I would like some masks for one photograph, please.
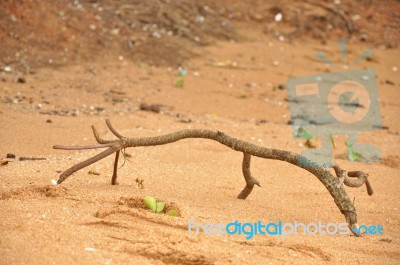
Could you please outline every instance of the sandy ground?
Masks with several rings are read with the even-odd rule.
[[[188,235],[188,219],[195,218],[195,223],[240,221],[249,222],[264,221],[342,223],[344,219],[326,189],[315,177],[304,170],[283,162],[253,158],[252,171],[261,183],[245,201],[236,198],[244,184],[241,168],[242,154],[208,140],[190,139],[163,146],[126,149],[132,156],[119,170],[119,186],[110,185],[114,157],[109,157],[72,175],[62,185],[54,186],[50,180],[58,178],[60,173],[76,163],[96,154],[98,150],[78,151],[52,150],[54,144],[86,145],[95,143],[90,127],[94,124],[105,138],[113,138],[104,123],[108,117],[121,134],[132,137],[160,135],[182,129],[195,128],[217,129],[230,135],[261,146],[299,152],[305,149],[304,141],[292,138],[286,90],[278,88],[290,77],[309,75],[330,71],[344,71],[342,67],[330,68],[315,59],[315,53],[319,48],[339,64],[340,60],[336,40],[323,45],[306,41],[289,44],[264,36],[249,36],[250,41],[232,42],[218,42],[202,50],[202,56],[190,60],[185,67],[188,71],[183,89],[175,87],[177,72],[176,68],[147,66],[116,58],[70,65],[62,68],[40,68],[35,74],[24,77],[25,82],[19,83],[15,75],[0,72],[0,158],[12,152],[17,158],[0,167],[0,264],[317,264],[321,263],[344,264],[398,264],[400,260],[399,214],[400,132],[400,77],[393,67],[399,67],[400,49],[375,48],[372,60],[361,62],[357,69],[369,67],[377,71],[381,111],[384,129],[361,133],[359,142],[377,145],[381,151],[383,160],[372,164],[348,162],[345,158],[345,135],[334,136],[337,147],[334,152],[335,161],[348,170],[361,170],[369,173],[375,193],[369,198],[365,186],[357,189],[346,187],[349,197],[354,198],[359,224],[384,226],[383,235],[367,235],[361,238],[348,235],[293,235],[286,237],[257,235],[249,241],[242,235]],[[179,212],[181,217],[170,217],[163,214],[154,214],[143,207],[140,200],[147,195],[154,196]],[[368,45],[348,44],[347,65],[355,60]],[[245,69],[213,67],[211,62],[232,60]],[[162,104],[160,113],[139,110],[140,103]],[[44,157],[42,161],[19,161],[18,157]],[[143,179],[144,189],[138,189],[135,178]],[[100,175],[88,174],[92,170]]]
[[[310,60],[317,46],[309,44],[290,45],[264,38],[244,44],[220,43],[207,49],[204,58],[193,60],[188,67],[189,72],[183,89],[174,87],[176,72],[167,68],[140,67],[128,62],[101,62],[63,68],[59,70],[43,69],[28,78],[24,84],[13,82],[12,77],[3,76],[1,98],[11,98],[13,102],[1,104],[1,152],[22,156],[45,157],[46,161],[13,161],[1,167],[1,227],[0,248],[2,264],[210,264],[347,263],[396,264],[400,258],[399,177],[399,75],[392,71],[399,58],[399,50],[376,50],[374,55],[378,62],[363,62],[361,66],[374,67],[378,73],[380,101],[384,124],[388,129],[362,133],[360,141],[379,145],[384,160],[375,164],[354,163],[344,160],[344,136],[337,136],[336,161],[349,170],[361,170],[368,172],[376,194],[369,198],[364,187],[357,189],[346,188],[351,198],[356,198],[359,222],[367,225],[382,224],[384,235],[362,237],[331,235],[292,235],[285,239],[274,236],[256,236],[248,241],[242,236],[188,235],[187,226],[189,218],[196,218],[196,222],[266,221],[339,223],[345,221],[327,191],[316,178],[305,171],[282,162],[253,158],[252,171],[262,183],[246,201],[235,198],[244,185],[241,173],[241,154],[208,140],[184,140],[170,145],[126,150],[133,156],[119,171],[119,186],[110,186],[113,158],[108,158],[78,172],[58,186],[51,185],[51,179],[57,179],[60,171],[96,153],[96,151],[59,151],[51,149],[54,144],[83,145],[95,142],[91,134],[90,125],[96,125],[104,137],[113,138],[104,125],[105,118],[110,118],[117,129],[125,136],[142,136],[157,135],[187,128],[218,129],[228,134],[262,146],[300,152],[304,149],[303,142],[292,138],[285,90],[275,89],[284,79],[284,73],[289,72],[294,76],[317,73],[323,66],[316,60]],[[176,206],[182,217],[175,218],[149,212],[134,202],[149,194]],[[209,59],[234,60],[245,65],[251,64],[251,57],[257,58],[256,66],[264,70],[220,69],[209,65]],[[139,102],[165,104],[162,113],[145,112],[138,109]],[[110,90],[122,92],[123,101],[113,104]],[[70,112],[78,109],[76,116],[49,115],[51,110]],[[336,42],[325,46],[329,54],[336,54]],[[350,59],[365,47],[350,47]],[[144,179],[144,189],[137,189],[135,178]],[[182,123],[177,115],[192,119],[191,123]],[[99,176],[88,174],[90,169],[100,172]],[[390,79],[395,85],[383,83]],[[105,108],[97,113],[95,107]],[[279,66],[271,65],[279,59]],[[308,67],[301,67],[305,60]]]

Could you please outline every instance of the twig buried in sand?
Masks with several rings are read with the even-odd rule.
[[[127,138],[118,133],[112,126],[110,121],[107,118],[106,122],[109,129],[119,139],[111,141],[100,138],[98,133],[94,126],[92,126],[93,133],[98,145],[92,146],[92,148],[109,148],[104,151],[88,159],[73,166],[62,173],[56,183],[60,184],[75,172],[96,162],[116,152],[114,164],[114,170],[111,182],[112,186],[117,184],[117,174],[119,154],[121,150],[128,147],[151,146],[162,145],[172,143],[183,139],[192,138],[201,138],[214,140],[236,151],[244,153],[242,168],[246,185],[237,198],[244,199],[252,192],[254,185],[261,186],[257,179],[251,176],[250,169],[251,156],[284,161],[307,170],[318,178],[327,189],[333,198],[335,203],[341,212],[345,217],[351,230],[355,235],[360,236],[351,229],[358,228],[357,223],[356,211],[354,205],[348,197],[344,189],[343,185],[351,187],[359,187],[365,183],[370,196],[373,192],[371,186],[367,179],[368,174],[358,171],[351,171],[347,173],[336,164],[332,166],[336,173],[337,177],[333,176],[328,169],[321,166],[303,156],[287,151],[257,146],[236,138],[231,137],[219,131],[206,130],[200,129],[190,129],[155,137]],[[55,145],[53,149],[74,150],[88,149],[89,146],[80,147],[78,146],[65,146]]]

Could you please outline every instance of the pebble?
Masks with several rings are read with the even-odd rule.
[[[97,250],[95,248],[89,247],[85,247],[84,250],[90,252],[94,252]]]
[[[6,158],[11,159],[15,159],[16,155],[12,153],[7,153]]]
[[[280,23],[278,22],[282,21],[283,17],[282,12],[281,14],[280,12],[276,14],[274,18],[275,22]]]

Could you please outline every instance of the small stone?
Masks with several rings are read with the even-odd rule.
[[[100,175],[100,173],[93,169],[91,169],[88,173],[92,175]]]
[[[160,33],[156,31],[155,30],[152,34],[153,37],[159,39],[162,37]]]
[[[90,252],[94,252],[97,250],[95,248],[89,247],[85,247],[84,250]]]
[[[359,20],[360,18],[361,20],[361,16],[358,14],[356,14],[352,16],[352,20],[355,21]]]
[[[12,153],[7,153],[6,158],[11,159],[15,159],[16,155]]]
[[[368,35],[366,33],[362,33],[361,35],[360,33],[360,40],[364,42],[368,40]]]
[[[113,35],[118,35],[120,31],[119,28],[115,28],[111,30],[110,29],[110,33]]]
[[[386,84],[390,85],[394,85],[394,82],[390,80],[386,79],[385,82]]]
[[[282,21],[283,17],[282,12],[281,14],[280,12],[276,14],[274,18],[275,22],[280,23],[278,22]]]
[[[141,103],[139,107],[140,110],[145,111],[149,111],[157,113],[160,113],[161,111],[161,109],[162,105],[160,104],[151,104]]]
[[[267,120],[263,119],[259,119],[261,120],[256,120],[256,125],[264,124],[267,123]]]

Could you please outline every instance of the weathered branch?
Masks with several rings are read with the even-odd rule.
[[[114,168],[113,175],[111,180],[111,184],[114,185],[118,185],[117,178],[118,163],[120,151],[119,149],[116,153],[114,164]]]
[[[91,126],[93,133],[93,134],[96,140],[99,144],[109,144],[115,143],[118,141],[116,140],[111,141],[109,140],[105,140],[101,138],[100,137],[98,132],[94,126],[93,125]]]
[[[61,184],[64,180],[77,171],[94,163],[106,157],[111,154],[120,150],[122,148],[121,147],[117,145],[111,147],[104,151],[92,157],[73,166],[62,173],[59,178],[57,182],[59,184]]]
[[[373,190],[367,178],[368,178],[368,174],[365,173],[360,171],[352,171],[348,172],[345,170],[341,169],[339,165],[333,163],[332,168],[334,169],[337,176],[340,180],[340,181],[339,185],[344,184],[347,186],[352,187],[360,187],[364,184],[366,184],[367,190],[368,195],[371,196],[373,195]],[[351,178],[358,178],[356,179],[349,179]]]
[[[104,144],[93,145],[83,146],[69,146],[57,145],[53,146],[53,149],[68,150],[82,150],[93,149],[104,148],[111,147],[115,145],[115,143],[108,143]]]
[[[57,184],[62,183],[66,178],[75,172],[106,157],[111,154],[116,153],[114,164],[114,170],[111,182],[113,185],[117,184],[117,169],[119,156],[119,152],[123,149],[129,147],[150,146],[163,145],[190,138],[202,138],[216,141],[236,151],[244,153],[242,168],[246,186],[237,197],[244,200],[253,190],[254,185],[261,186],[257,179],[251,176],[250,169],[250,164],[251,156],[284,161],[302,168],[316,176],[327,189],[333,198],[335,203],[348,222],[351,229],[356,226],[357,218],[355,207],[347,195],[342,184],[352,187],[358,187],[366,183],[368,194],[372,195],[373,191],[367,179],[368,174],[358,171],[352,171],[348,172],[343,170],[337,165],[333,165],[337,177],[335,177],[325,168],[310,160],[303,156],[286,151],[257,146],[236,138],[231,137],[219,131],[196,129],[190,129],[155,137],[125,138],[112,127],[111,122],[107,120],[107,125],[111,132],[120,139],[116,140],[105,140],[100,137],[96,129],[92,126],[94,136],[99,145],[92,146],[95,148],[110,147],[108,149],[82,162],[71,167],[61,174]],[[82,147],[69,147],[57,145],[53,148],[70,150],[91,149],[90,146]],[[349,178],[357,178],[356,180]]]
[[[115,130],[112,125],[109,119],[106,119],[106,123],[108,127],[113,134],[120,139],[125,138]]]
[[[245,179],[246,183],[246,185],[243,190],[242,190],[238,196],[238,199],[246,199],[251,192],[252,192],[254,185],[261,187],[261,186],[258,180],[257,180],[251,175],[250,168],[251,157],[248,153],[243,153],[243,160],[242,167],[243,175]]]

